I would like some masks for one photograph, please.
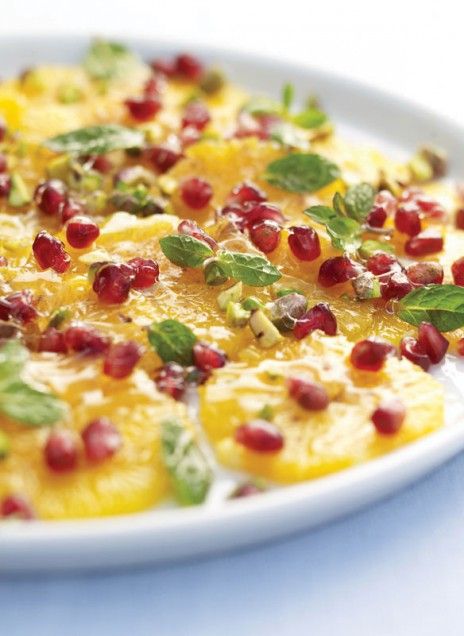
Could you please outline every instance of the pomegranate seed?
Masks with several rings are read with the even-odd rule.
[[[78,202],[68,197],[61,207],[60,215],[62,223],[64,224],[72,218],[79,215],[83,215],[85,210],[83,206]]]
[[[137,98],[126,99],[125,103],[132,118],[139,122],[146,122],[152,119],[158,112],[161,108],[161,100],[157,97],[139,97]]]
[[[74,470],[77,466],[78,456],[77,444],[74,436],[69,430],[56,430],[51,432],[47,440],[44,450],[45,460],[49,468],[55,472],[66,472]]]
[[[395,214],[397,207],[397,200],[391,192],[387,190],[382,190],[375,196],[374,206],[382,208],[385,212],[387,216],[392,216]]]
[[[378,433],[385,435],[391,435],[397,433],[401,427],[405,418],[406,412],[404,405],[399,399],[389,399],[381,403],[374,411],[371,417],[371,419]]]
[[[71,261],[69,254],[65,250],[64,244],[46,231],[42,230],[37,235],[32,246],[34,256],[40,268],[45,269],[51,268],[58,273],[63,273],[69,268]]]
[[[218,247],[217,242],[202,229],[195,221],[188,219],[182,221],[179,225],[177,229],[178,233],[192,236],[198,240],[202,241],[208,245],[215,251]]]
[[[162,74],[157,73],[150,76],[145,83],[143,91],[145,97],[154,97],[158,96],[162,92],[165,87],[165,79]]]
[[[140,359],[142,354],[142,350],[138,344],[132,341],[118,343],[111,345],[105,356],[103,370],[106,375],[116,379],[120,379],[128,377],[132,372],[134,367]]]
[[[67,347],[64,333],[59,331],[55,328],[51,327],[46,330],[40,337],[38,347],[39,352],[67,353]]]
[[[61,180],[53,179],[40,183],[37,187],[34,194],[34,200],[39,209],[43,212],[49,215],[58,215],[66,199],[66,186]]]
[[[193,357],[194,365],[201,370],[206,371],[223,367],[227,363],[227,358],[224,352],[206,343],[198,342],[193,346]]]
[[[0,151],[0,173],[3,173],[7,171],[7,161],[6,156],[2,153]]]
[[[90,218],[85,216],[75,216],[67,223],[66,236],[68,242],[73,248],[82,249],[89,247],[97,239],[100,234],[99,226]]]
[[[93,289],[101,302],[108,304],[122,304],[128,297],[134,275],[132,268],[125,265],[108,263],[103,265],[96,271],[93,283]]]
[[[330,400],[325,387],[308,380],[296,377],[290,377],[288,380],[289,395],[296,400],[301,407],[307,410],[323,410],[327,408]]]
[[[9,517],[25,520],[30,520],[35,518],[34,512],[30,504],[22,497],[18,495],[11,495],[3,498],[0,507],[0,517],[5,518],[11,518]]]
[[[174,166],[182,156],[182,153],[163,145],[158,145],[150,148],[145,151],[145,156],[147,159],[153,166],[158,173],[164,173]]]
[[[7,129],[5,121],[0,117],[0,142],[3,142],[5,138],[7,133]]]
[[[427,354],[424,347],[416,340],[418,339],[408,336],[402,339],[400,346],[401,354],[415,364],[419,366],[426,371],[429,369],[431,364],[430,359]]]
[[[201,137],[201,132],[196,128],[192,126],[188,126],[180,131],[178,138],[180,144],[183,149],[197,142]]]
[[[249,228],[261,221],[270,220],[282,225],[284,221],[284,218],[280,210],[277,206],[266,203],[260,203],[242,208],[246,225]]]
[[[387,218],[387,213],[383,207],[376,205],[369,213],[366,218],[366,222],[368,226],[375,228],[379,228],[383,227]]]
[[[457,345],[457,349],[458,355],[463,356],[464,356],[464,338],[462,338],[458,341]]]
[[[11,189],[12,181],[11,183],[11,178],[8,174],[2,173],[0,173],[0,198],[7,197],[9,194]]]
[[[464,286],[464,256],[455,261],[452,265],[451,270],[453,278],[455,284],[459,286]]]
[[[273,453],[282,449],[284,445],[284,440],[282,435],[277,427],[271,423],[260,419],[256,419],[239,426],[235,431],[235,441],[250,450],[261,453]]]
[[[346,256],[339,256],[328,259],[322,263],[319,270],[318,279],[319,284],[325,287],[330,287],[347,281],[357,276],[359,272],[359,266],[349,258]]]
[[[164,365],[159,371],[155,381],[157,388],[160,392],[167,393],[176,400],[180,400],[185,392],[186,386],[185,372],[183,367],[178,364],[171,362]]]
[[[175,64],[176,72],[183,77],[188,80],[194,81],[198,81],[201,77],[204,71],[203,66],[199,60],[191,55],[187,54],[181,54],[176,57]]]
[[[182,183],[180,191],[181,197],[184,203],[189,207],[193,209],[202,209],[209,203],[213,195],[213,190],[208,182],[199,178],[189,178]]]
[[[396,229],[400,232],[413,236],[417,235],[421,230],[421,223],[418,209],[412,205],[408,207],[401,207],[397,209],[394,220]]]
[[[405,248],[406,253],[412,256],[423,256],[439,252],[443,250],[443,237],[436,232],[428,230],[420,233],[407,241]]]
[[[92,157],[90,161],[90,167],[95,170],[103,174],[108,174],[113,168],[113,164],[110,159],[109,159],[104,155],[97,155]]]
[[[202,102],[195,100],[188,103],[185,109],[181,124],[182,128],[191,127],[195,128],[200,131],[204,129],[210,121],[211,117],[207,108]]]
[[[164,60],[162,59],[158,59],[151,62],[150,65],[154,71],[163,75],[167,77],[171,77],[175,75],[176,71],[176,65],[175,61]]]
[[[145,289],[150,287],[156,283],[159,279],[159,267],[157,262],[151,259],[145,259],[140,257],[136,257],[130,260],[126,263],[131,267],[134,273],[134,277],[131,284],[132,288],[137,289]]]
[[[386,300],[395,299],[400,299],[407,295],[414,288],[405,273],[401,272],[395,272],[385,280],[381,281],[380,289],[382,297]]]
[[[447,215],[446,211],[441,204],[420,190],[415,188],[411,188],[404,191],[401,197],[401,201],[410,204],[414,204],[427,217],[443,220]]]
[[[387,343],[369,339],[364,339],[355,344],[351,352],[350,359],[353,366],[360,370],[375,372],[381,369],[387,356],[394,350],[393,346]]]
[[[393,255],[382,251],[378,251],[371,255],[368,260],[366,266],[370,272],[377,276],[393,272],[401,272],[402,267],[397,258]]]
[[[327,304],[323,303],[319,303],[306,312],[300,319],[298,319],[293,330],[293,334],[297,339],[301,339],[307,336],[308,334],[317,329],[321,330],[327,335],[334,336],[337,331],[337,320]]]
[[[247,203],[260,203],[266,201],[267,197],[266,194],[255,185],[250,182],[243,182],[233,188],[227,199],[227,204],[236,204],[243,205]]]
[[[306,226],[293,226],[289,228],[290,232],[288,239],[289,246],[294,256],[298,259],[304,261],[311,261],[317,259],[321,253],[319,238],[317,233],[313,228]]]
[[[411,265],[407,268],[406,273],[409,279],[414,285],[421,286],[431,284],[442,284],[444,276],[443,269],[440,263],[430,262],[424,262],[420,263],[416,263]],[[464,265],[464,258],[463,263]]]
[[[464,229],[464,208],[460,208],[456,213],[455,224],[458,229]]]
[[[232,500],[233,499],[241,498],[263,493],[263,488],[261,488],[257,485],[251,482],[246,482],[243,484],[238,486],[234,491],[231,496]]]
[[[449,346],[449,342],[432,323],[422,322],[419,327],[418,332],[418,342],[424,349],[433,364],[437,364],[444,358]]]
[[[15,320],[23,324],[27,324],[37,317],[37,312],[34,306],[34,298],[32,292],[28,290],[24,290],[11,294],[1,299],[0,300],[0,319],[5,321],[11,319]]]
[[[91,327],[82,323],[74,323],[68,327],[64,333],[65,344],[68,349],[77,353],[81,353],[84,355],[97,355],[105,353],[108,349],[110,345],[110,339]]]
[[[269,220],[264,220],[253,225],[250,230],[250,238],[254,245],[264,253],[269,253],[275,250],[280,242],[281,228],[276,222]]]
[[[83,430],[81,434],[87,459],[91,462],[100,462],[110,458],[118,451],[122,444],[121,436],[117,428],[109,419],[103,417],[91,421]]]

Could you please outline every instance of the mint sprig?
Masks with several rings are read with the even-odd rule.
[[[267,167],[263,176],[266,181],[274,186],[290,192],[309,193],[316,191],[331,183],[340,176],[340,170],[337,165],[320,155],[312,153],[291,153],[284,157],[271,162]]]
[[[341,214],[339,204],[338,209],[317,205],[306,210],[303,212],[313,220],[324,225],[331,239],[332,244],[335,248],[343,251],[352,252],[356,251],[361,245],[361,237],[362,227],[357,221]],[[335,197],[334,198],[334,205],[337,205]]]
[[[205,243],[191,236],[183,234],[165,236],[160,239],[160,247],[166,257],[173,263],[182,267],[198,267],[208,258],[214,254],[213,250]]]
[[[454,330],[464,326],[464,287],[448,284],[443,285],[429,285],[414,290],[401,299],[398,314],[401,319],[413,325],[418,325],[424,321],[432,323],[440,331],[445,332]]]
[[[115,150],[122,150],[143,147],[145,138],[143,132],[138,130],[115,124],[107,124],[84,127],[67,133],[58,135],[43,142],[43,145],[54,152],[76,155],[84,155],[103,154]]]
[[[102,40],[95,40],[91,45],[83,61],[84,68],[90,77],[95,80],[106,81],[124,77],[129,72],[140,63],[137,57],[126,47],[120,43]]]
[[[155,349],[161,359],[165,362],[174,362],[186,366],[191,365],[193,361],[192,354],[194,345],[196,341],[196,337],[190,328],[176,320],[168,319],[158,323],[153,323],[148,329],[148,339],[150,343]]]
[[[344,198],[346,213],[352,218],[360,222],[363,222],[374,205],[375,195],[375,190],[369,183],[360,183],[349,188]]]
[[[223,251],[218,253],[217,260],[223,272],[229,277],[246,284],[252,286],[260,287],[269,285],[275,282],[281,278],[281,274],[277,268],[265,258],[255,254],[251,254],[236,252]]]

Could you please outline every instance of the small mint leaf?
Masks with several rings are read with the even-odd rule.
[[[277,268],[265,258],[255,254],[248,254],[244,253],[223,251],[217,255],[217,259],[222,269],[227,276],[236,280],[241,281],[247,285],[260,287],[269,285],[275,282],[281,278],[281,274]]]
[[[163,237],[160,241],[160,246],[165,256],[173,263],[182,267],[198,267],[208,258],[214,255],[213,250],[205,243],[191,236],[182,234]]]
[[[161,359],[165,362],[174,362],[186,366],[191,365],[193,361],[192,356],[193,347],[196,341],[196,337],[189,327],[178,321],[169,319],[158,323],[153,323],[148,329],[148,339],[150,343],[155,349]]]
[[[422,321],[430,322],[439,330],[443,332],[452,331],[464,326],[464,287],[448,284],[443,285],[429,285],[414,290],[401,299],[399,306],[399,318],[413,325],[419,325]]]
[[[264,176],[264,179],[274,186],[291,192],[308,193],[316,191],[331,183],[340,176],[340,169],[333,163],[318,154],[293,153],[272,162],[267,166]]]

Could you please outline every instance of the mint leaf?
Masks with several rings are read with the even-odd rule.
[[[83,61],[84,68],[92,79],[106,81],[121,77],[132,70],[135,65],[139,64],[138,58],[123,45],[119,43],[101,40],[96,40],[91,45]]]
[[[343,215],[334,209],[327,206],[313,206],[303,212],[312,219],[324,225],[330,237],[334,247],[343,251],[354,252],[361,244],[361,235],[362,227],[358,222]]]
[[[350,187],[347,192],[344,199],[347,215],[358,221],[362,222],[373,207],[375,198],[375,190],[369,183],[362,183],[357,185]]]
[[[267,166],[264,177],[270,184],[287,191],[304,193],[308,193],[316,191],[331,183],[340,176],[340,170],[336,165],[318,154],[312,154],[294,153],[272,162]]]
[[[26,348],[21,345],[18,341],[7,341],[0,349],[0,390],[3,385],[10,383],[12,379],[17,379],[19,376],[28,358],[28,353]]]
[[[295,90],[293,84],[288,83],[283,86],[282,91],[282,105],[285,112],[289,111],[293,103],[295,94]]]
[[[464,287],[448,284],[444,285],[429,285],[414,290],[401,299],[399,306],[399,318],[410,324],[417,325],[424,321],[430,322],[439,330],[443,332],[451,331],[464,326]]]
[[[165,362],[174,362],[186,366],[191,365],[193,361],[192,356],[193,347],[196,341],[196,337],[189,327],[175,320],[170,319],[157,323],[153,323],[148,330],[148,339],[150,343],[155,349],[161,359]]]
[[[326,114],[317,108],[313,107],[306,110],[298,114],[293,117],[293,122],[298,126],[302,128],[309,129],[317,128],[324,124],[328,119]]]
[[[213,476],[209,465],[205,457],[196,443],[191,432],[183,426],[176,420],[168,420],[161,423],[161,455],[168,472],[177,500],[183,505],[193,505],[202,503],[206,497],[212,482]]]
[[[214,254],[213,250],[205,243],[191,236],[182,234],[178,234],[161,238],[159,242],[164,255],[173,263],[182,267],[198,267],[208,258]]]
[[[144,135],[142,131],[115,124],[109,124],[105,125],[98,125],[86,127],[56,136],[45,141],[43,145],[54,152],[79,155],[98,154],[103,154],[109,151],[143,147],[144,141]]]
[[[217,259],[222,269],[227,276],[243,282],[248,285],[260,287],[269,285],[280,279],[281,275],[278,269],[265,258],[258,255],[235,252],[222,251],[218,253]]]
[[[64,403],[54,395],[34,389],[21,380],[17,380],[9,385],[0,389],[0,410],[3,414],[16,421],[31,426],[39,426],[52,424],[63,418],[65,411]]]

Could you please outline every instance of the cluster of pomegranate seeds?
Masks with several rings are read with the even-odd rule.
[[[64,338],[65,344],[68,350],[85,355],[100,355],[105,353],[110,346],[110,338],[102,334],[92,327],[81,323],[74,323],[67,328],[64,332]]]
[[[377,251],[368,258],[366,265],[367,269],[376,276],[380,276],[389,273],[398,272],[402,271],[402,267],[395,255],[380,251]]]
[[[179,225],[177,229],[178,233],[188,235],[193,237],[207,244],[211,249],[216,250],[218,246],[217,242],[209,235],[194,221],[189,219],[184,219]]]
[[[206,372],[225,366],[227,359],[226,353],[206,343],[198,342],[193,346],[193,357],[194,365],[199,369]]]
[[[431,362],[422,344],[419,343],[417,339],[411,336],[407,336],[402,339],[400,346],[401,355],[405,357],[415,364],[419,366],[426,371],[430,368]]]
[[[396,398],[392,398],[383,402],[376,408],[372,414],[371,419],[378,433],[385,435],[392,435],[398,432],[402,425],[405,418],[406,412],[405,408],[402,402]]]
[[[12,319],[24,324],[28,323],[35,319],[38,315],[34,305],[35,303],[32,292],[28,290],[22,290],[22,291],[14,293],[0,299],[0,319],[5,321]]]
[[[108,263],[103,265],[96,271],[93,283],[93,289],[97,295],[100,302],[107,304],[122,304],[128,297],[134,275],[134,271],[130,266],[123,264]]]
[[[235,204],[239,205],[243,205],[247,203],[260,203],[267,200],[266,194],[254,184],[250,182],[243,182],[233,188],[227,199],[227,204],[231,205]]]
[[[66,342],[64,333],[53,327],[49,327],[43,334],[41,334],[38,345],[38,350],[41,352],[67,353],[68,349]]]
[[[13,518],[25,520],[31,520],[35,518],[35,514],[30,504],[22,497],[18,495],[10,495],[3,498],[0,504],[0,518]]]
[[[277,427],[268,421],[260,419],[256,419],[239,426],[235,431],[235,441],[250,450],[260,453],[273,453],[282,449],[284,445],[284,440],[282,435]]]
[[[424,256],[442,251],[444,242],[442,236],[438,233],[432,230],[426,230],[411,238],[405,243],[405,252],[412,256]]]
[[[337,322],[334,315],[326,303],[319,303],[306,312],[302,317],[298,319],[292,332],[297,339],[301,339],[305,337],[314,330],[321,330],[327,335],[331,336],[336,335],[337,329]]]
[[[271,220],[264,220],[253,224],[249,231],[250,238],[254,245],[264,253],[269,253],[275,250],[280,242],[281,228],[279,224]]]
[[[207,181],[200,178],[194,177],[184,180],[180,187],[180,194],[183,201],[186,205],[192,209],[199,210],[208,205],[213,195],[213,191],[210,184]]]
[[[396,299],[400,299],[407,295],[413,288],[412,284],[407,276],[404,272],[394,272],[384,280],[381,280],[380,289],[382,297],[386,300]]]
[[[140,257],[136,257],[128,261],[127,265],[132,268],[134,275],[131,284],[132,288],[140,290],[148,288],[154,285],[159,279],[159,267],[157,262],[151,259],[145,259]]]
[[[11,178],[8,174],[2,173],[0,173],[0,196],[1,198],[6,197],[9,195],[11,188],[12,183]]]
[[[289,395],[296,400],[301,407],[307,410],[323,410],[327,408],[330,400],[327,392],[324,386],[302,378],[296,377],[290,377],[288,380],[288,385]]]
[[[371,339],[365,339],[356,343],[352,349],[350,357],[351,363],[355,368],[360,370],[374,372],[378,371],[382,368],[386,358],[390,354],[394,351],[394,347],[387,343]]]
[[[460,286],[464,286],[464,257],[462,257],[453,262],[451,269],[452,274],[454,283]]]
[[[168,362],[160,369],[155,379],[155,383],[159,391],[168,394],[176,400],[180,400],[185,392],[186,384],[185,369],[180,365],[173,362]]]
[[[141,97],[136,97],[125,100],[125,103],[132,118],[138,122],[146,122],[152,120],[161,108],[161,99],[157,96],[143,96]]]
[[[442,284],[444,276],[443,268],[440,263],[432,262],[419,262],[409,266],[406,271],[407,276],[411,283],[416,286],[422,286],[432,284]]]
[[[55,430],[50,433],[44,448],[44,454],[45,460],[48,466],[52,471],[60,473],[72,471],[76,468],[78,460],[78,449],[77,442],[74,435],[69,430]]]
[[[424,349],[432,364],[437,364],[444,358],[449,346],[449,342],[432,323],[422,322],[419,327],[418,332],[418,342]]]
[[[34,201],[39,209],[46,214],[51,215],[58,215],[60,212],[62,207],[66,200],[67,192],[65,184],[61,181],[57,179],[52,179],[40,183],[37,187],[34,193]]]
[[[122,444],[122,438],[116,426],[107,418],[101,417],[90,422],[82,431],[81,436],[83,441],[86,458],[93,463],[98,463],[110,458],[119,450]]]
[[[34,256],[40,268],[45,269],[51,268],[58,273],[63,273],[69,268],[71,261],[69,254],[66,252],[64,244],[59,240],[43,229],[37,235],[33,243],[32,248]]]
[[[357,276],[359,272],[359,265],[346,256],[339,256],[330,258],[323,262],[320,267],[318,277],[319,284],[324,287],[331,287],[337,284],[343,283]]]
[[[89,247],[97,239],[100,234],[99,226],[91,218],[84,216],[73,216],[68,222],[66,230],[66,237],[68,242],[73,248],[82,249]]]
[[[105,355],[103,367],[103,372],[108,376],[117,379],[122,379],[128,377],[132,372],[135,366],[140,359],[142,354],[141,348],[135,341],[121,342],[111,345]]]
[[[422,228],[419,211],[413,204],[404,204],[404,206],[397,209],[394,219],[396,229],[400,232],[412,236],[418,235]]]
[[[158,173],[164,173],[174,166],[182,156],[182,153],[165,145],[155,145],[145,151],[144,155],[146,158],[153,166]]]
[[[420,211],[423,216],[437,220],[442,221],[446,218],[446,211],[441,204],[419,189],[415,188],[409,188],[403,192],[400,198],[400,205],[407,204],[415,207]]]
[[[207,125],[211,119],[209,112],[206,106],[200,100],[195,100],[190,102],[189,102],[185,108],[181,123],[182,128],[192,127],[201,132]]]
[[[456,211],[455,224],[458,229],[464,229],[464,208],[462,208]]]
[[[289,228],[288,244],[293,254],[298,260],[307,261],[311,261],[316,259],[320,256],[321,252],[319,237],[317,233],[313,228],[306,226],[293,226]]]

